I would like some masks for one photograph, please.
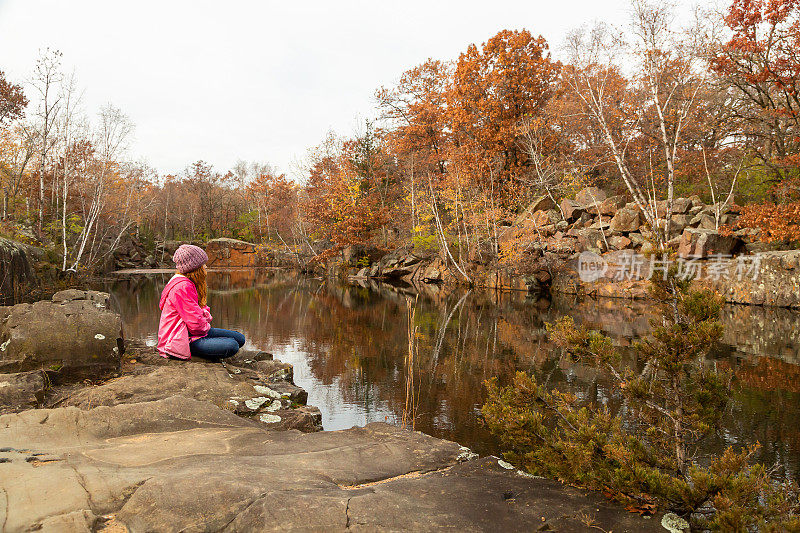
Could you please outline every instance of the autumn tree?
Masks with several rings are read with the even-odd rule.
[[[0,69],[0,127],[1,127],[12,121],[22,117],[24,110],[28,103],[28,101],[21,86],[8,81],[4,72]]]
[[[527,156],[518,143],[518,125],[523,118],[539,115],[554,92],[560,64],[551,60],[548,44],[542,36],[534,37],[526,30],[517,31],[503,30],[483,44],[481,48],[471,44],[457,61],[452,84],[447,96],[449,122],[453,132],[453,144],[451,160],[466,177],[482,183],[493,180],[489,187],[505,188],[510,191],[512,183],[529,163]]]
[[[432,179],[438,182],[445,173],[450,137],[446,114],[446,94],[452,73],[449,65],[441,61],[429,59],[424,63],[403,73],[395,88],[380,88],[376,94],[381,115],[386,125],[384,137],[387,142],[387,148],[398,161],[398,172],[405,176],[405,189],[409,197],[410,225],[413,231],[417,231],[420,218],[418,197],[425,191],[428,180]]]
[[[736,100],[732,119],[739,123],[741,129],[739,133],[747,139],[747,145],[758,160],[771,170],[775,181],[797,176],[797,168],[800,163],[800,4],[793,0],[733,0],[724,19],[729,38],[716,43],[712,51],[711,66],[731,90]]]
[[[261,168],[258,175],[249,181],[246,186],[246,192],[250,205],[255,208],[256,218],[250,221],[253,232],[261,242],[270,242],[274,240],[285,246],[290,247],[289,243],[296,241],[296,234],[298,191],[297,185],[283,174],[275,175],[271,169]]]
[[[3,201],[0,219],[5,219],[14,215],[17,209],[17,199],[26,192],[25,185],[30,183],[32,169],[35,165],[37,152],[36,141],[29,129],[19,123],[7,128],[0,128],[0,175],[3,187]]]
[[[369,152],[372,148],[363,144],[372,142],[363,138],[345,140],[329,137],[314,156],[301,201],[302,217],[309,227],[312,237],[329,241],[332,246],[320,258],[331,255],[349,245],[364,245],[388,222],[382,194],[382,170],[376,168]]]

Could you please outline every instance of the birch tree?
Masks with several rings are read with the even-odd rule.
[[[116,170],[116,161],[126,148],[126,144],[133,129],[133,125],[125,114],[113,105],[109,104],[100,111],[99,122],[95,136],[96,155],[98,162],[92,186],[92,193],[88,211],[84,219],[84,225],[77,240],[73,263],[69,270],[76,271],[85,252],[87,244],[92,236],[95,226],[104,206],[106,181],[110,173]]]
[[[61,71],[61,52],[47,48],[41,53],[37,61],[31,84],[38,95],[38,100],[36,129],[39,151],[39,163],[38,176],[39,180],[38,199],[37,232],[41,236],[44,213],[45,175],[51,150],[56,141],[53,134],[60,111],[62,94],[59,89],[64,76]]]
[[[585,116],[601,130],[604,144],[626,187],[652,229],[659,246],[663,249],[670,237],[670,223],[673,207],[676,166],[688,123],[695,118],[699,103],[698,94],[706,83],[702,60],[691,32],[674,31],[674,16],[670,6],[635,0],[632,6],[632,31],[627,34],[614,34],[608,26],[598,24],[590,31],[576,31],[568,38],[567,47],[572,62],[564,71],[564,82],[582,105]],[[643,159],[643,151],[656,161],[648,167],[635,163]]]

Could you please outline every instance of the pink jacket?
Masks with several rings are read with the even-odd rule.
[[[209,307],[201,307],[198,302],[198,294],[194,283],[187,277],[176,274],[171,278],[162,292],[159,305],[161,312],[158,334],[158,351],[164,357],[173,356],[182,359],[191,359],[189,342],[206,336],[211,326],[212,318]]]

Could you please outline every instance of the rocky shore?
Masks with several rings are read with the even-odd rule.
[[[372,280],[411,285],[468,283],[480,287],[541,293],[551,292],[614,298],[647,299],[648,280],[664,259],[660,256],[651,257],[653,237],[637,205],[625,202],[623,196],[608,196],[600,189],[589,187],[579,192],[574,199],[565,198],[558,205],[548,197],[540,198],[515,220],[499,230],[499,244],[516,241],[524,267],[502,264],[494,260],[476,259],[466,262],[463,275],[439,257],[422,254],[411,249],[399,249],[383,255],[362,247],[346,249],[328,272],[344,271],[352,282]],[[673,260],[691,272],[698,283],[717,290],[729,303],[800,308],[800,250],[773,250],[774,246],[758,241],[758,230],[746,229],[725,232],[725,226],[736,222],[740,213],[735,206],[704,204],[698,196],[675,199],[670,220],[670,245],[677,253]],[[591,279],[584,279],[579,270],[582,254],[594,254],[605,270]],[[666,213],[665,201],[657,204],[658,213]]]
[[[58,293],[49,301],[0,308],[0,455],[0,521],[3,531],[84,532],[92,531],[415,530],[513,531],[566,530],[663,531],[658,518],[647,520],[623,510],[600,496],[527,475],[495,457],[480,458],[458,444],[380,423],[342,431],[322,432],[319,410],[305,404],[307,393],[292,382],[292,366],[275,360],[266,352],[244,352],[223,363],[164,360],[145,344],[123,338],[119,316],[108,308],[108,294],[75,290]]]

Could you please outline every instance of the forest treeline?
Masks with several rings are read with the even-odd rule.
[[[764,228],[767,238],[788,241],[800,240],[800,203],[798,199],[800,144],[800,4],[787,0],[735,0],[723,13],[697,13],[696,18],[678,17],[665,5],[636,0],[632,3],[630,26],[622,30],[602,24],[573,31],[555,53],[545,39],[526,30],[502,30],[480,45],[471,45],[456,58],[431,59],[401,74],[396,84],[376,90],[376,120],[367,121],[358,133],[344,137],[332,134],[309,152],[301,180],[294,181],[265,163],[241,162],[224,172],[198,160],[178,175],[161,175],[128,153],[133,126],[123,112],[110,104],[90,118],[83,109],[76,79],[64,73],[60,52],[44,49],[28,82],[7,79],[0,71],[0,172],[2,233],[53,244],[64,270],[88,269],[99,264],[128,233],[147,241],[170,239],[200,240],[228,236],[326,257],[351,244],[390,248],[409,244],[427,251],[437,251],[454,264],[516,252],[498,239],[498,229],[518,219],[533,200],[547,194],[557,201],[589,184],[624,194],[637,203],[658,244],[668,243],[673,199],[698,193],[707,202],[736,202],[744,211],[739,223]]]

